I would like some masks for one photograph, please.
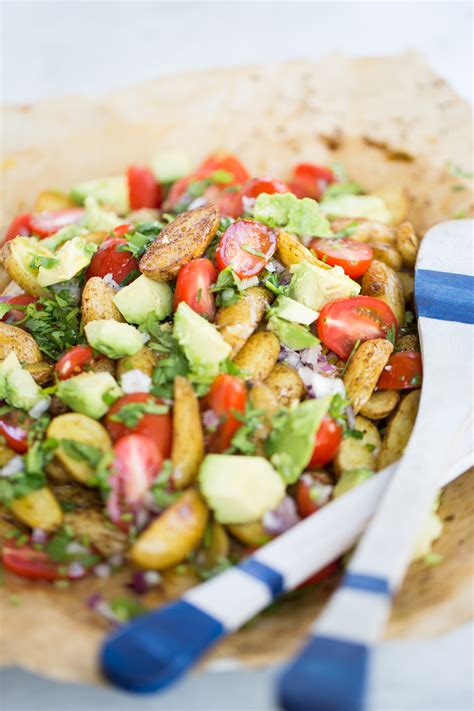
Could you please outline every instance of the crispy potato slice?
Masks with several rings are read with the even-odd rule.
[[[368,243],[375,242],[390,244],[394,244],[395,240],[395,236],[393,228],[385,224],[362,219],[340,218],[331,223],[332,231],[335,233],[348,227],[351,226],[351,233],[349,236],[351,240]]]
[[[414,293],[414,276],[406,272],[398,272],[397,275],[399,279],[402,286],[403,293],[405,301],[405,304],[409,304],[412,301]]]
[[[174,383],[173,430],[172,452],[171,457],[173,465],[173,483],[178,488],[183,488],[190,484],[196,477],[202,460],[204,456],[204,438],[201,421],[199,403],[191,384],[186,377],[176,376]]]
[[[409,222],[405,221],[396,229],[396,245],[398,250],[401,255],[404,265],[411,268],[415,266],[416,259],[419,247],[419,240],[414,231],[413,225]]]
[[[368,419],[359,415],[355,419],[355,429],[363,434],[362,439],[357,439],[350,437],[343,439],[341,443],[337,454],[333,462],[334,471],[339,476],[345,471],[362,468],[375,469],[377,458],[381,445],[381,438],[376,426]]]
[[[98,552],[105,557],[109,557],[113,555],[123,553],[128,545],[128,537],[126,532],[115,526],[111,526],[110,523],[99,509],[84,509],[66,513],[64,517],[64,523],[71,528],[75,538],[82,539],[86,537]]]
[[[59,440],[66,439],[73,440],[105,452],[112,448],[112,443],[106,429],[97,421],[85,415],[71,412],[58,416],[52,420],[47,430],[47,437]],[[55,458],[73,478],[83,484],[87,485],[94,471],[84,459],[76,459],[66,453],[64,449],[60,444],[55,453]]]
[[[59,502],[63,504],[70,504],[74,506],[74,511],[78,511],[94,509],[101,509],[104,505],[98,489],[94,489],[88,488],[69,478],[69,481],[59,481],[50,483],[50,487]]]
[[[278,337],[273,333],[269,331],[260,331],[252,334],[234,359],[235,364],[241,371],[246,380],[257,381],[262,381],[266,379],[272,370],[278,359],[280,348],[280,343]]]
[[[375,259],[383,262],[395,271],[399,271],[402,266],[402,259],[400,254],[394,246],[376,241],[371,241],[371,245]]]
[[[207,205],[181,214],[164,228],[140,260],[140,271],[145,275],[158,281],[169,281],[175,278],[182,266],[194,259],[201,257],[217,232],[220,222],[220,212],[215,206]]]
[[[277,363],[267,378],[265,384],[270,388],[280,404],[287,407],[292,403],[301,399],[305,391],[304,384],[296,370],[283,363]]]
[[[94,320],[107,319],[112,319],[118,321],[124,321],[123,317],[114,303],[113,299],[115,292],[113,288],[104,282],[102,278],[98,277],[93,277],[88,279],[83,289],[81,306],[82,312],[82,320],[84,325]]]
[[[261,521],[256,521],[250,523],[229,525],[226,527],[230,534],[240,542],[246,546],[259,546],[269,541],[271,537],[264,529]]]
[[[396,318],[399,325],[403,325],[405,316],[405,303],[402,286],[397,273],[383,262],[377,260],[373,260],[369,268],[362,278],[362,287],[361,294],[377,298],[382,300],[390,306]]]
[[[400,337],[397,341],[394,349],[398,352],[403,351],[420,351],[420,345],[417,334],[407,334],[407,335]]]
[[[159,359],[155,351],[146,346],[145,346],[140,350],[135,355],[121,358],[117,361],[117,377],[120,378],[125,372],[136,369],[140,370],[151,378]]]
[[[17,284],[28,294],[38,297],[44,297],[50,295],[50,292],[45,288],[39,285],[34,273],[28,269],[13,251],[11,247],[11,240],[3,246],[2,253],[3,265],[11,280]]]
[[[396,407],[400,399],[400,395],[398,391],[394,390],[381,390],[373,393],[369,399],[361,409],[360,413],[365,417],[372,420],[378,420],[387,417]]]
[[[411,435],[415,422],[418,410],[421,392],[420,390],[413,390],[406,395],[401,401],[396,411],[390,420],[387,427],[382,441],[382,445],[378,459],[377,466],[378,470],[383,469],[399,459],[402,455]]]
[[[53,365],[44,361],[37,363],[31,363],[26,365],[25,368],[31,374],[35,381],[38,385],[43,386],[51,380],[53,376]]]
[[[293,265],[306,261],[326,269],[330,269],[330,267],[316,258],[314,254],[299,241],[296,236],[285,232],[281,230],[277,230],[277,257],[282,264],[288,268]]]
[[[177,564],[184,560],[198,544],[202,538],[208,519],[208,509],[199,493],[193,489],[189,489],[158,518],[153,521],[138,538],[131,548],[130,555],[132,562],[140,567],[161,570]]]
[[[19,361],[24,364],[28,364],[39,363],[42,359],[42,354],[34,338],[28,333],[19,327],[0,322],[0,360],[4,360],[11,352],[15,353]]]
[[[210,543],[201,550],[199,555],[201,563],[207,568],[212,568],[217,565],[224,558],[228,556],[230,548],[230,542],[225,528],[216,521],[212,521],[209,525],[210,531]]]
[[[393,344],[386,339],[373,339],[362,343],[352,357],[343,378],[347,396],[353,408],[355,414],[359,413],[362,407],[367,403],[373,392],[383,369],[387,362],[393,350]]]
[[[57,397],[57,395],[52,395],[49,410],[49,412],[52,417],[56,417],[65,413],[70,412],[70,408]]]
[[[279,410],[281,406],[272,389],[266,384],[262,382],[257,382],[250,388],[249,398],[252,405],[255,409],[262,411],[265,415],[262,423],[257,426],[254,433],[255,440],[257,440],[260,446],[263,441],[268,435],[271,429],[271,417]]]
[[[409,200],[406,191],[403,187],[387,185],[389,186],[383,186],[373,191],[370,193],[383,199],[392,216],[391,223],[393,225],[398,225],[406,218],[409,208]]]
[[[71,207],[75,207],[75,203],[64,193],[54,190],[50,190],[46,191],[42,191],[37,197],[34,208],[34,212],[54,211],[66,209]]]
[[[29,493],[22,497],[12,500],[10,507],[12,512],[21,522],[32,528],[40,528],[46,531],[54,531],[62,525],[63,521],[63,514],[60,506],[54,495],[47,486]]]
[[[265,287],[251,287],[245,291],[243,296],[235,303],[229,306],[221,308],[217,311],[215,324],[224,340],[233,348],[229,357],[234,358],[244,345],[247,340],[257,327],[265,312],[266,306],[273,300],[273,296]]]
[[[106,372],[110,374],[115,377],[116,371],[116,366],[115,361],[109,358],[104,356],[93,360],[90,366],[90,370],[93,372]]]

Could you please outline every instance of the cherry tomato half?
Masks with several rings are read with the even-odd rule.
[[[216,261],[219,272],[229,265],[240,278],[248,278],[259,274],[270,260],[276,249],[276,233],[261,223],[250,220],[240,220],[233,223],[227,228],[222,236],[216,251]]]
[[[64,353],[55,365],[55,371],[61,381],[82,373],[84,368],[92,362],[94,358],[93,351],[91,347],[87,345],[78,345],[73,347]]]
[[[151,170],[147,167],[136,165],[131,165],[127,171],[127,177],[129,192],[130,206],[132,210],[137,210],[143,208],[156,208],[160,207],[162,198],[160,186]]]
[[[154,442],[163,458],[167,458],[171,451],[172,423],[171,413],[157,414],[144,413],[139,419],[135,427],[127,427],[122,421],[115,421],[111,418],[118,413],[124,405],[135,403],[142,403],[150,401],[157,404],[162,404],[161,400],[148,393],[132,393],[119,398],[110,408],[105,420],[106,426],[112,439],[116,441],[125,436],[133,433],[142,435],[148,438]]]
[[[332,493],[332,486],[329,476],[323,472],[305,472],[298,481],[296,487],[296,501],[299,514],[303,519],[313,514],[328,502]]]
[[[216,430],[211,436],[209,447],[209,451],[216,453],[225,451],[230,445],[232,438],[241,425],[241,421],[236,418],[233,413],[238,412],[244,413],[246,405],[247,395],[245,384],[240,378],[227,374],[221,374],[214,380],[207,398],[210,407],[218,417],[222,418],[222,422],[218,426]]]
[[[390,307],[384,302],[377,298],[366,296],[357,296],[328,302],[322,309],[317,322],[317,330],[318,336],[325,346],[344,359],[348,358],[356,342],[386,337],[388,331],[394,328],[394,334],[397,334],[397,321]]]
[[[70,575],[67,564],[54,562],[44,551],[37,551],[28,545],[17,547],[11,543],[7,543],[3,545],[2,554],[2,559],[4,567],[11,572],[22,577],[32,579],[55,580],[67,578],[76,578],[85,576],[86,570],[80,574]]]
[[[119,251],[118,247],[127,244],[127,240],[122,237],[114,237],[105,240],[93,256],[86,273],[86,280],[95,277],[104,277],[108,274],[111,274],[113,279],[119,284],[126,278],[131,271],[138,270],[138,262],[134,256],[128,251]]]
[[[0,417],[0,434],[6,441],[7,445],[17,453],[22,454],[28,450],[28,433],[26,429],[18,425],[9,415]]]
[[[24,213],[18,215],[13,219],[8,228],[3,239],[2,244],[3,244],[13,239],[17,236],[27,236],[31,234],[30,227],[31,213]]]
[[[77,223],[83,216],[85,212],[83,208],[70,208],[56,211],[46,211],[38,213],[34,213],[31,217],[30,222],[30,231],[42,237],[46,237],[56,233],[57,231],[66,226]]]
[[[420,353],[413,351],[403,351],[391,355],[380,376],[377,386],[378,390],[405,389],[416,388],[421,386],[422,376],[422,362]]]
[[[233,177],[233,182],[226,185],[233,184],[241,184],[248,180],[250,176],[247,170],[237,157],[231,154],[224,152],[218,152],[212,155],[202,162],[196,172],[197,179],[210,177],[216,172],[221,170],[231,174]]]
[[[123,494],[127,502],[132,505],[141,501],[144,495],[156,477],[162,465],[163,458],[154,442],[147,437],[139,434],[130,434],[118,440],[114,447],[114,457],[113,468],[123,485]]]
[[[323,419],[316,435],[314,448],[311,459],[308,466],[316,468],[324,467],[327,464],[334,458],[336,454],[342,439],[342,431],[340,425],[331,416],[326,415]]]
[[[36,302],[38,298],[25,294],[21,294],[16,296],[0,296],[0,303],[5,303],[13,305],[27,306],[28,304]],[[15,309],[13,308],[4,314],[1,320],[8,323],[14,323],[23,319],[25,315],[25,311],[21,309]]]
[[[330,168],[309,163],[299,163],[293,170],[292,182],[289,184],[299,192],[294,191],[297,197],[309,197],[318,200],[326,188],[328,184],[335,182],[335,177],[333,172]]]
[[[211,261],[205,258],[201,258],[192,261],[182,267],[178,274],[174,296],[174,301],[173,305],[175,310],[181,301],[185,301],[194,311],[207,318],[212,320],[215,315],[215,303],[214,296],[210,290],[210,285],[216,281],[217,277],[217,273]]]
[[[204,196],[209,203],[218,207],[221,215],[231,217],[235,219],[241,215],[243,211],[242,197],[241,194],[240,189],[231,190],[222,189],[222,186],[210,185],[205,190]]]
[[[370,265],[373,258],[373,251],[370,245],[345,238],[341,239],[326,239],[322,238],[312,240],[309,245],[309,248],[314,251],[317,257],[331,266],[341,266],[346,274],[351,278],[356,279],[360,277],[366,272]]]
[[[250,198],[255,198],[262,193],[270,194],[291,192],[289,186],[281,180],[267,176],[250,179],[242,186],[242,196]]]
[[[174,182],[171,187],[166,198],[165,205],[166,209],[173,210],[183,199],[187,191],[189,184],[197,178],[193,175],[186,176]]]
[[[128,232],[134,229],[134,225],[130,223],[126,223],[119,225],[112,230],[113,236],[116,237],[122,237]]]

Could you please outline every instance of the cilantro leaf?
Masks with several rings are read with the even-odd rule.
[[[75,303],[74,298],[68,290],[64,289],[58,293],[51,296],[41,298],[36,302],[27,305],[24,319],[17,323],[33,335],[41,351],[55,361],[67,350],[73,346],[84,342],[80,327],[81,310]]]
[[[123,423],[127,428],[134,429],[145,414],[155,414],[157,415],[166,414],[169,410],[168,406],[160,404],[151,399],[145,402],[131,402],[122,406],[118,412],[110,416],[111,421]]]
[[[157,220],[153,222],[139,224],[135,226],[135,231],[126,235],[127,243],[118,246],[116,251],[129,252],[138,260],[140,259],[165,226],[165,223]]]
[[[66,454],[76,461],[85,461],[94,469],[97,467],[104,453],[99,449],[76,440],[66,439],[62,439],[60,442],[62,448]]]
[[[229,266],[227,267],[219,273],[217,281],[210,289],[213,292],[217,294],[216,299],[217,306],[228,306],[237,302],[241,297],[243,289],[242,281]]]
[[[32,269],[38,269],[42,267],[46,269],[51,269],[59,264],[60,260],[58,258],[42,256],[43,255],[33,255],[29,267]]]
[[[394,325],[393,325],[387,330],[386,337],[388,341],[394,345],[395,345],[396,335],[396,329]]]

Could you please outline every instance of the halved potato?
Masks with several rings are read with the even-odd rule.
[[[260,331],[252,334],[234,359],[235,365],[239,368],[243,376],[246,380],[257,381],[262,381],[267,378],[277,361],[280,350],[280,343],[278,337],[270,331]]]
[[[42,191],[37,197],[34,208],[34,212],[55,211],[69,208],[75,206],[75,203],[66,194],[56,190],[48,190],[46,191]]]
[[[25,248],[20,249],[12,244],[17,240],[13,240],[8,242],[3,246],[2,253],[3,264],[10,278],[17,284],[28,294],[39,297],[49,296],[50,292],[47,289],[39,285],[34,271],[30,269],[28,265],[31,260],[31,252]],[[38,251],[38,243],[35,241],[35,251]],[[45,250],[45,256],[50,256],[47,250]],[[16,239],[27,240],[30,238],[17,238]]]
[[[63,514],[58,502],[48,486],[31,492],[20,498],[13,499],[10,505],[10,509],[19,520],[31,528],[40,528],[48,532],[53,531],[60,527],[63,522]]]
[[[131,548],[130,556],[133,563],[143,568],[161,570],[177,564],[184,560],[195,548],[202,538],[208,519],[208,509],[199,493],[193,489],[189,489],[158,518],[153,521],[137,539]]]
[[[97,421],[85,415],[71,412],[58,416],[52,420],[47,430],[47,436],[60,441],[64,439],[73,440],[97,449],[103,452],[109,451],[112,447],[112,442],[106,429]],[[69,455],[60,444],[55,453],[55,458],[72,477],[87,486],[95,470],[84,460],[75,458]]]
[[[109,522],[100,509],[84,509],[66,513],[64,517],[64,523],[72,529],[74,537],[81,541],[84,537],[88,539],[95,549],[103,556],[108,557],[125,552],[128,542],[128,537],[126,532],[115,526],[111,526]]]
[[[230,534],[240,542],[246,546],[259,546],[264,544],[270,540],[271,536],[264,529],[261,521],[257,521],[249,523],[229,525],[226,527]]]
[[[360,414],[372,420],[378,420],[387,417],[396,407],[400,399],[400,395],[398,391],[394,390],[381,390],[373,393],[369,399],[361,409]]]
[[[277,363],[267,378],[265,384],[270,388],[280,404],[287,407],[294,402],[298,402],[305,392],[305,388],[300,376],[294,369],[283,363]]]
[[[277,256],[279,260],[284,266],[288,268],[295,264],[299,264],[304,261],[309,262],[323,268],[329,269],[330,267],[316,258],[314,254],[299,241],[297,237],[278,229],[277,234]]]
[[[208,545],[201,550],[199,556],[202,563],[206,568],[212,568],[220,563],[220,561],[228,556],[230,548],[229,538],[225,529],[222,525],[215,521],[212,521],[209,525],[210,540]]]
[[[115,293],[114,289],[106,283],[99,277],[93,277],[88,279],[84,287],[82,294],[81,308],[82,312],[82,320],[84,325],[94,320],[107,319],[111,319],[122,322],[124,319],[113,301]]]
[[[173,430],[172,452],[171,457],[173,465],[173,482],[177,488],[183,488],[190,484],[196,477],[202,460],[204,456],[204,438],[200,414],[199,403],[192,386],[188,379],[178,375],[174,382]]]
[[[401,283],[405,302],[407,304],[411,302],[413,297],[414,291],[414,276],[406,272],[398,272],[397,275]]]
[[[109,358],[104,356],[93,360],[90,366],[90,371],[97,373],[102,372],[110,373],[114,378],[116,374],[116,362]]]
[[[363,468],[375,469],[376,464],[381,445],[381,438],[377,428],[372,422],[364,417],[356,416],[354,429],[363,433],[362,439],[357,439],[350,437],[343,439],[333,463],[334,472],[339,476],[346,471]]]
[[[372,395],[381,373],[393,350],[393,344],[386,339],[373,339],[362,343],[352,357],[343,378],[347,396],[353,408],[355,414],[359,413],[361,409],[368,401]]]
[[[395,271],[399,271],[402,266],[402,259],[401,255],[395,247],[389,244],[377,241],[371,241],[370,245],[371,245],[375,259],[383,262]]]
[[[395,413],[390,420],[388,424],[383,438],[382,445],[378,459],[377,466],[379,470],[388,466],[399,459],[403,453],[411,435],[415,422],[418,410],[421,392],[420,390],[413,390],[406,395],[401,401]]]
[[[43,386],[51,380],[53,375],[53,365],[44,361],[40,361],[42,362],[27,364],[25,368],[32,376],[35,381],[38,385]]]
[[[419,247],[419,240],[414,231],[413,225],[409,222],[405,221],[397,227],[396,236],[396,245],[398,250],[401,255],[404,265],[407,267],[414,268]]]
[[[397,320],[399,325],[403,325],[405,316],[405,301],[403,292],[403,288],[397,273],[383,262],[374,259],[369,268],[362,278],[362,285],[361,294],[373,297],[380,299],[389,305],[393,312]]]
[[[235,303],[229,306],[220,308],[216,315],[215,324],[224,340],[232,347],[230,358],[234,358],[257,327],[263,317],[266,307],[273,300],[273,295],[265,287],[251,287],[245,291],[243,296]]]
[[[42,362],[42,354],[34,338],[28,333],[22,329],[16,326],[0,322],[0,360],[4,360],[11,352],[15,353],[19,361],[24,364],[32,364]]]
[[[145,345],[140,351],[138,351],[135,355],[121,358],[116,362],[117,366],[117,377],[120,378],[125,372],[136,369],[140,370],[151,378],[155,368],[159,360],[157,353]]]
[[[220,222],[220,212],[215,206],[207,205],[181,214],[164,228],[140,260],[139,268],[143,274],[158,281],[169,281],[175,278],[182,266],[194,259],[201,257],[217,232]]]
[[[394,244],[395,240],[395,235],[392,227],[385,224],[362,219],[340,218],[331,223],[332,232],[336,233],[351,226],[351,230],[350,239],[356,241],[370,243],[375,241],[381,243]]]

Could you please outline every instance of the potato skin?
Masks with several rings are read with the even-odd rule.
[[[13,500],[10,505],[11,512],[23,523],[32,528],[40,528],[48,532],[53,531],[60,527],[63,521],[63,513],[54,495],[47,486],[29,493],[22,497]]]
[[[396,407],[400,399],[400,395],[398,391],[394,390],[381,390],[373,393],[369,399],[361,409],[360,413],[365,417],[372,420],[378,420],[387,417]]]
[[[146,346],[145,346],[140,350],[135,355],[121,358],[116,362],[117,372],[117,377],[120,378],[125,373],[131,370],[138,369],[150,377],[152,376],[159,359],[155,351]]]
[[[402,455],[411,435],[416,419],[421,393],[419,389],[413,390],[403,397],[397,409],[388,424],[383,438],[380,452],[377,463],[377,470],[383,469],[399,459]]]
[[[208,520],[208,509],[199,493],[193,489],[187,489],[182,496],[159,517],[152,522],[138,538],[131,548],[130,555],[132,562],[140,567],[159,570],[178,564],[188,556],[201,540]]]
[[[373,392],[383,369],[387,362],[393,350],[393,344],[386,339],[373,339],[362,343],[357,350],[350,361],[343,379],[347,397],[351,403],[355,414],[359,413],[362,407],[367,403]]]
[[[414,293],[414,276],[406,272],[398,272],[397,275],[401,283],[405,302],[405,304],[411,303]]]
[[[113,299],[115,292],[113,288],[104,282],[102,278],[98,277],[93,277],[88,279],[84,287],[82,294],[81,308],[82,312],[82,320],[84,325],[94,320],[107,319],[111,319],[122,322],[124,320],[118,309],[114,304]]]
[[[64,523],[72,529],[75,538],[81,540],[84,536],[88,537],[91,543],[98,552],[105,557],[108,557],[125,552],[128,542],[128,535],[118,527],[107,525],[109,523],[103,513],[98,509],[91,508],[66,513],[64,517]]]
[[[199,559],[206,568],[212,568],[220,563],[223,557],[227,557],[230,549],[230,542],[226,530],[222,525],[215,521],[211,521],[210,524],[210,543],[207,547],[203,547],[199,554]]]
[[[264,381],[269,375],[277,361],[280,350],[280,343],[278,337],[273,333],[269,331],[258,331],[249,337],[249,338],[234,360],[235,365],[240,369],[244,378],[251,381]]]
[[[355,419],[355,429],[363,433],[362,439],[357,439],[350,437],[343,439],[333,463],[334,472],[339,476],[345,471],[362,468],[375,469],[378,454],[380,450],[381,442],[381,438],[377,428],[371,421],[359,415]]]
[[[288,268],[295,264],[299,264],[304,261],[309,262],[323,268],[329,268],[325,263],[318,260],[312,252],[307,248],[294,236],[281,230],[277,230],[277,257],[282,264]]]
[[[226,527],[229,533],[241,543],[247,546],[259,546],[269,541],[271,537],[264,529],[260,520],[245,524],[241,524],[227,525]]]
[[[374,241],[370,243],[374,254],[374,258],[383,262],[395,271],[399,271],[402,266],[402,259],[400,254],[394,246],[380,242]]]
[[[234,358],[244,345],[247,340],[257,327],[265,312],[266,306],[272,301],[273,296],[268,290],[263,287],[251,287],[245,291],[243,296],[235,303],[229,306],[220,308],[217,312],[215,322],[216,326],[224,340],[233,348],[229,357]]]
[[[181,214],[164,228],[140,260],[139,268],[143,274],[158,281],[169,281],[175,278],[182,266],[194,259],[201,257],[217,232],[220,222],[220,211],[214,206],[208,205]]]
[[[298,373],[294,369],[283,363],[277,363],[267,378],[265,384],[270,388],[280,404],[287,407],[294,401],[299,401],[303,395],[305,391],[304,385]]]
[[[177,376],[174,383],[173,429],[172,452],[171,457],[173,465],[173,483],[178,488],[183,488],[189,485],[197,476],[201,462],[204,456],[204,438],[200,414],[199,403],[191,384],[185,377]]]
[[[11,242],[9,241],[3,246],[2,253],[3,265],[10,278],[24,290],[28,294],[38,297],[47,297],[51,293],[45,288],[40,286],[37,282],[33,274],[29,271],[23,265],[15,256],[11,248]]]
[[[4,360],[13,351],[21,363],[32,364],[42,362],[42,354],[34,338],[28,333],[19,327],[0,322],[0,360]]]
[[[40,361],[42,362],[27,364],[24,369],[28,370],[37,384],[43,386],[51,380],[53,376],[53,365],[44,361]]]
[[[415,266],[416,259],[419,247],[419,240],[414,231],[414,229],[411,223],[406,221],[399,225],[396,231],[396,245],[405,266],[411,268]]]
[[[358,223],[354,230],[350,235],[350,239],[355,241],[369,243],[376,242],[390,244],[394,244],[395,240],[395,236],[393,228],[385,224],[362,219],[358,220],[349,218],[339,218],[331,223],[332,232],[337,232],[355,223]]]
[[[96,420],[81,414],[71,412],[59,416],[53,419],[47,428],[47,436],[57,440],[66,439],[74,440],[107,452],[112,448],[112,442],[105,428]],[[85,460],[76,460],[67,454],[60,444],[55,453],[55,458],[73,478],[86,486],[94,472]]]
[[[369,268],[362,278],[362,285],[361,294],[364,295],[378,298],[390,306],[396,318],[399,325],[403,325],[405,316],[405,302],[402,285],[396,272],[384,263],[374,258]]]

